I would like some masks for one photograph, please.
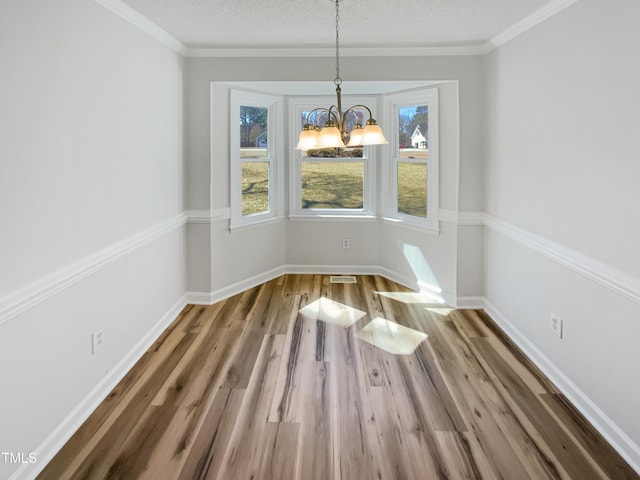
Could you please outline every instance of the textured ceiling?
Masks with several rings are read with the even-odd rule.
[[[123,0],[130,6],[164,29],[188,47],[220,48],[323,47],[335,46],[335,0]],[[343,47],[391,47],[462,46],[482,44],[547,4],[548,0],[340,0],[340,42]]]

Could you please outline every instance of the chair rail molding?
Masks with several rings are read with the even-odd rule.
[[[634,302],[640,304],[640,279],[587,255],[553,241],[527,231],[495,217],[485,213],[484,222],[486,227],[519,243],[612,290]]]
[[[163,222],[105,248],[93,254],[43,277],[0,298],[0,325],[12,319],[36,305],[89,276],[157,239],[185,225],[187,218],[185,214],[181,213]]]
[[[452,224],[458,226],[483,226],[485,215],[483,212],[464,211],[458,211],[443,209],[439,209],[439,220],[442,222]]]

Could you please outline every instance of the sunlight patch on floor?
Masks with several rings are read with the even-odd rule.
[[[415,350],[429,335],[384,319],[380,317],[376,317],[369,323],[355,334],[356,337],[374,346],[394,355],[411,355]]]
[[[300,309],[299,312],[303,317],[313,320],[320,320],[327,323],[340,326],[345,328],[349,327],[367,314],[365,312],[332,300],[322,296],[321,298]]]

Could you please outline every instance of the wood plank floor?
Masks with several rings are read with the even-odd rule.
[[[357,284],[331,284],[327,275],[286,275],[211,306],[188,306],[41,473],[38,479],[225,479],[349,479],[576,479],[636,479],[640,478],[505,336],[483,311],[453,310],[378,276],[357,276]]]

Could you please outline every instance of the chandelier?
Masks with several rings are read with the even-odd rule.
[[[309,112],[306,116],[305,122],[299,136],[299,141],[295,149],[305,151],[309,149],[331,147],[340,148],[384,144],[388,143],[384,136],[381,128],[373,118],[371,110],[364,105],[355,105],[342,112],[341,88],[342,80],[340,76],[339,31],[339,0],[335,0],[336,17],[336,76],[334,82],[336,86],[337,105],[332,105],[328,108],[320,107]],[[369,113],[369,118],[363,128],[356,111],[358,109],[364,109]],[[355,124],[352,130],[348,130],[347,117],[352,114],[355,118]],[[326,121],[322,127],[317,123],[322,113],[326,114]]]

